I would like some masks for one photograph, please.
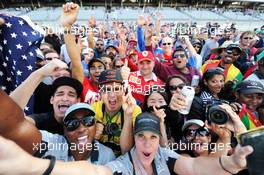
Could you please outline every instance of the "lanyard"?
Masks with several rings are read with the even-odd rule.
[[[130,150],[128,153],[131,164],[132,162],[133,168],[133,175],[136,175],[134,162],[133,161]],[[156,166],[154,160],[152,162],[152,167],[154,175],[159,175],[157,173]]]

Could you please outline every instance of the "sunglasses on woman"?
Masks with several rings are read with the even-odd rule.
[[[66,120],[68,121],[64,122],[64,125],[68,132],[69,131],[73,131],[77,129],[80,125],[81,122],[84,126],[89,127],[93,126],[95,124],[95,120],[94,116],[84,116],[83,118],[79,119],[74,119]]]
[[[178,85],[171,85],[169,86],[169,90],[174,91],[178,89],[182,90],[185,85],[186,84],[180,84]]]

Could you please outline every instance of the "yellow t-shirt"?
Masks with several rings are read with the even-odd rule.
[[[118,111],[120,112],[116,113],[113,117],[111,117],[105,112],[103,112],[103,103],[104,102],[100,101],[92,104],[93,109],[95,112],[95,116],[97,121],[101,121],[104,126],[104,131],[102,137],[100,138],[100,142],[104,143],[108,143],[106,145],[110,147],[116,152],[117,148],[116,150],[115,147],[119,147],[120,150],[120,134],[122,129],[121,122],[121,118],[122,112],[124,116],[124,112]],[[109,126],[111,123],[115,123],[119,126],[119,130],[118,134],[113,136],[106,133],[105,130],[108,130],[105,128],[109,128]],[[137,116],[137,115],[141,113],[141,108],[138,106],[136,106],[133,112],[132,116],[133,120],[133,125],[135,121]],[[111,145],[108,145],[109,144]]]

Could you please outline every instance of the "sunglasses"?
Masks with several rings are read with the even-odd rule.
[[[96,44],[96,46],[103,46],[105,44]]]
[[[177,54],[173,55],[174,60],[176,58],[185,58],[187,56],[184,54]]]
[[[199,45],[193,45],[194,48],[199,48],[200,50],[201,46]]]
[[[182,90],[185,85],[186,84],[180,84],[176,86],[175,85],[171,85],[169,86],[169,90],[174,91],[178,89]]]
[[[167,45],[171,45],[171,43],[162,43],[163,46]]]
[[[248,39],[252,40],[254,38],[250,37],[245,37],[242,39],[248,40]]]
[[[117,65],[114,67],[118,69],[123,67],[123,65]]]
[[[95,120],[94,116],[86,116],[80,119],[71,119],[65,122],[64,121],[64,126],[65,126],[67,131],[73,131],[77,129],[80,125],[81,122],[84,126],[89,127],[93,126],[95,124]]]
[[[50,61],[54,59],[59,59],[59,57],[46,57],[48,58],[44,58],[49,61]]]
[[[211,134],[203,127],[202,127],[198,129],[186,129],[184,133],[184,136],[189,139],[193,139],[198,135],[202,137],[208,136]]]
[[[239,56],[241,54],[237,53],[236,53],[231,50],[225,50],[225,51],[228,55]]]
[[[98,66],[100,67],[90,67],[90,72],[96,72],[97,70],[101,72],[105,70],[106,69],[102,66]]]

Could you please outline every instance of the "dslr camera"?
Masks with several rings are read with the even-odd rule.
[[[214,123],[220,125],[226,124],[229,119],[229,116],[225,109],[223,109],[218,105],[224,104],[222,103],[226,103],[229,104],[225,101],[219,101],[213,100],[215,101],[207,102],[206,107],[206,118],[209,124]]]
[[[119,136],[121,133],[119,125],[116,123],[112,123],[110,124],[106,124],[104,127],[104,133],[108,135],[115,136]]]

